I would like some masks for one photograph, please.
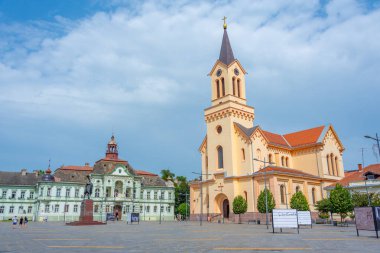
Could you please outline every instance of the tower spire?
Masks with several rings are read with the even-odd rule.
[[[224,26],[223,24],[224,31],[221,48],[220,52],[219,61],[223,62],[224,64],[228,65],[235,60],[230,42],[228,37],[227,30],[226,17],[225,17],[221,20],[224,20]]]

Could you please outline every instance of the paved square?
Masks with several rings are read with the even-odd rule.
[[[271,229],[267,230],[265,225],[231,224],[216,224],[204,223],[201,228],[197,222],[182,223],[168,222],[161,224],[153,222],[144,222],[137,225],[128,225],[123,222],[111,222],[103,226],[88,226],[80,227],[66,226],[62,223],[57,222],[39,223],[30,223],[28,228],[22,228],[12,229],[10,223],[0,222],[0,252],[58,252],[159,252],[242,252],[379,252],[380,244],[380,239],[376,239],[374,232],[361,232],[362,237],[357,237],[355,227],[334,227],[327,225],[315,225],[312,229],[303,227],[298,235],[296,230],[286,230],[282,233],[272,234]]]

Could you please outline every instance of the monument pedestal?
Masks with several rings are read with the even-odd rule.
[[[86,199],[82,201],[80,215],[79,221],[72,222],[68,223],[65,224],[68,225],[79,226],[88,225],[102,225],[107,224],[102,222],[96,221],[93,220],[93,200],[90,199]]]

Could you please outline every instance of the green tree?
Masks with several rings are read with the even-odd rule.
[[[325,198],[318,201],[317,201],[315,205],[315,209],[319,212],[319,217],[323,219],[327,219],[329,218],[329,214],[331,211],[331,205],[330,200],[329,198]]]
[[[340,184],[337,184],[330,194],[331,209],[333,213],[335,213],[339,214],[341,218],[341,223],[343,220],[343,218],[347,216],[347,213],[353,210],[352,199],[349,191],[341,186]]]
[[[275,202],[274,198],[272,194],[268,189],[263,189],[265,190],[261,191],[257,201],[257,207],[259,212],[262,213],[266,213],[266,207],[265,192],[267,192],[268,211],[270,214],[275,207]]]
[[[168,169],[165,169],[161,170],[161,178],[165,181],[170,181],[174,182],[174,180],[175,174],[173,173]]]
[[[235,197],[233,201],[233,210],[234,214],[238,214],[239,216],[239,224],[241,223],[240,220],[240,214],[244,214],[247,210],[247,201],[240,195],[239,195]]]
[[[372,206],[380,206],[380,194],[377,193],[373,195],[371,201]]]
[[[303,191],[297,191],[292,197],[290,201],[290,206],[293,210],[294,209],[301,211],[309,211],[309,205],[305,196],[302,192]]]
[[[190,209],[189,205],[185,203],[181,203],[178,207],[177,209],[177,213],[180,214],[181,214],[182,217],[188,217],[190,213]]]
[[[189,202],[189,198],[190,188],[186,177],[182,176],[177,176],[175,180],[176,181],[175,186],[175,209],[177,212],[178,214],[178,208],[180,204],[185,203],[186,203],[186,196],[187,194],[187,199]]]
[[[352,203],[354,207],[363,207],[368,206],[368,196],[369,195],[358,192],[354,192],[352,195]]]

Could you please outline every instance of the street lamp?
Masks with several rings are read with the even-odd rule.
[[[378,135],[376,132],[376,137],[373,137],[366,135],[363,137],[374,140],[378,143],[377,144],[379,155],[380,157],[380,144]]]
[[[264,170],[264,177],[265,191],[265,198],[266,214],[266,223],[267,229],[269,228],[268,221],[268,196],[267,192],[266,175],[266,170]],[[273,163],[269,161],[269,162],[266,162],[266,160],[264,156],[264,160],[258,160],[260,159],[253,158],[254,161],[263,162],[264,164],[264,169],[266,168],[266,164],[268,163],[268,165],[273,164]]]
[[[206,174],[202,173],[192,172],[194,174],[200,175],[200,194],[201,202],[200,200],[201,209],[200,224],[200,226],[202,226],[203,212],[203,188],[202,183],[203,179],[202,176],[205,175],[212,175],[210,174]]]
[[[365,185],[367,196],[368,202],[368,206],[371,206],[371,199],[369,193],[367,183],[368,178],[369,180],[368,175],[365,175],[365,181],[364,179]]]

